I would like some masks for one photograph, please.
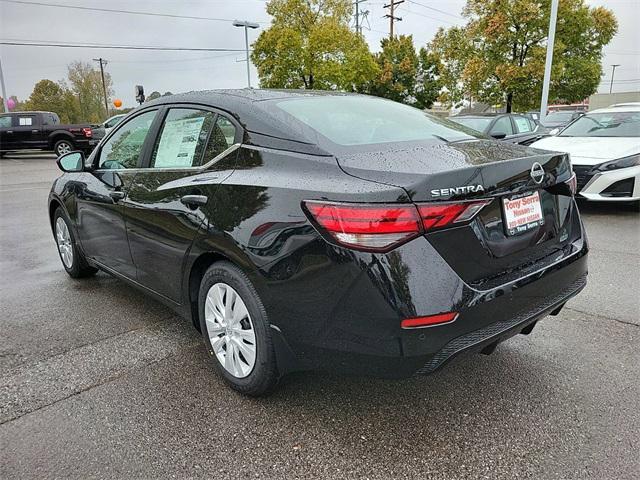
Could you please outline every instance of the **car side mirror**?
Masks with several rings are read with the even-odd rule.
[[[85,158],[83,152],[79,151],[73,151],[65,154],[59,157],[56,161],[59,168],[64,172],[80,172],[84,170],[84,166]]]
[[[489,134],[495,139],[504,139],[507,135],[506,133],[502,132],[497,132]]]
[[[554,128],[549,131],[549,135],[554,136],[558,135],[559,131],[560,133],[560,128]]]

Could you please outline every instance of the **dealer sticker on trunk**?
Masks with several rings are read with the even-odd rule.
[[[516,198],[507,198],[503,199],[503,207],[506,233],[511,236],[526,232],[531,229],[538,227],[544,223],[539,192],[537,192]]]

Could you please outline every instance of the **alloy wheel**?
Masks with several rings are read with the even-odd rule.
[[[71,240],[71,236],[66,222],[60,217],[56,221],[56,240],[62,261],[67,268],[71,268],[73,264],[73,246]]]
[[[244,302],[237,292],[230,286],[224,283],[215,283],[207,293],[205,303],[205,319],[208,336],[214,353],[217,359],[227,372],[237,378],[247,377],[253,369],[256,361],[256,340],[254,328],[249,312]]]
[[[57,153],[58,155],[62,155],[68,153],[72,151],[71,145],[65,142],[63,142],[58,145],[57,149]]]

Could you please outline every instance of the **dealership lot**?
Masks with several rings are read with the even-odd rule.
[[[548,317],[528,336],[519,336],[500,346],[492,356],[464,355],[434,375],[400,382],[305,373],[290,376],[272,397],[249,400],[230,391],[213,372],[198,332],[159,304],[106,274],[75,282],[63,272],[50,231],[45,204],[51,181],[58,174],[53,155],[12,155],[0,161],[0,474],[3,478],[203,476],[243,477],[490,478],[637,478],[640,474],[637,447],[640,442],[640,271],[640,214],[619,206],[582,206],[591,246],[589,286],[557,317]]]

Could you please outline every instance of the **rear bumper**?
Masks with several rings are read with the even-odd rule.
[[[288,345],[289,361],[280,367],[282,374],[289,370],[318,368],[341,372],[392,378],[400,378],[433,372],[462,351],[480,349],[514,335],[560,307],[586,286],[588,248],[583,234],[572,246],[570,252],[541,268],[530,268],[512,281],[484,290],[474,289],[464,282],[438,254],[426,239],[419,238],[385,255],[359,254],[328,246],[327,263],[308,276],[305,282],[280,281],[269,289],[271,294],[262,293],[272,323],[276,324],[282,345]],[[455,322],[429,328],[406,330],[400,329],[400,321],[404,318],[450,311],[459,312]],[[274,305],[271,300],[284,297],[296,300],[285,305]],[[294,284],[305,286],[294,292],[290,291]]]

